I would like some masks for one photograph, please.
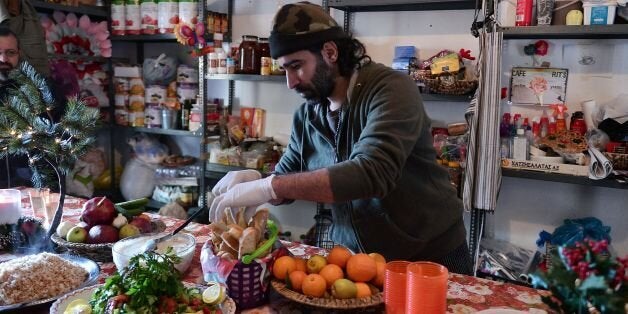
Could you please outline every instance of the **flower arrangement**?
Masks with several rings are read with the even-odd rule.
[[[595,241],[588,238],[581,242],[577,242],[571,246],[562,246],[552,253],[552,266],[545,272],[540,272],[533,275],[533,286],[548,289],[552,292],[551,296],[543,297],[543,301],[553,309],[561,313],[628,313],[628,256],[612,258],[608,250],[608,240]]]
[[[205,46],[206,42],[204,36],[205,31],[205,27],[203,23],[199,22],[193,25],[188,24],[183,22],[180,22],[174,26],[174,33],[176,38],[179,43],[183,45],[192,47],[191,55],[194,57],[199,57],[209,53],[214,50],[212,46]]]

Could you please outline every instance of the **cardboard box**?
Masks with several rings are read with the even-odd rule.
[[[575,165],[571,164],[561,164],[538,162],[526,160],[502,159],[502,166],[503,168],[524,170],[564,174],[578,176],[588,176],[589,172],[588,166]]]

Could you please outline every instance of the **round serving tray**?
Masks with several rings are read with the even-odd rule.
[[[276,280],[272,280],[271,285],[279,294],[288,299],[299,303],[315,307],[321,308],[345,310],[346,309],[356,309],[376,306],[382,304],[384,301],[383,291],[372,296],[363,298],[344,299],[326,298],[318,298],[305,295],[291,290],[287,288],[285,283]]]

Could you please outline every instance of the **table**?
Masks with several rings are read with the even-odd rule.
[[[530,313],[546,313],[550,310],[541,300],[541,295],[549,295],[549,292],[511,284],[457,274],[450,274],[448,288],[448,313],[470,313],[491,308],[502,308],[528,311]],[[200,252],[203,244],[208,240],[209,229],[207,225],[191,223],[181,232],[188,232],[196,237],[196,251],[192,264],[183,277],[183,281],[200,284],[204,284],[200,262]],[[330,311],[304,307],[300,304],[288,300],[275,293],[271,293],[269,304],[260,308],[243,311],[243,313],[330,313]],[[63,220],[77,222],[85,199],[67,196],[64,205]],[[153,218],[161,219],[166,224],[166,231],[172,231],[184,221],[151,213],[147,213]],[[116,271],[115,264],[111,263],[99,263],[101,269],[100,282],[104,282],[105,278]],[[30,308],[27,313],[48,313],[49,304]],[[23,214],[31,215],[32,211],[27,197],[22,197]],[[367,311],[375,313],[383,312],[383,306]],[[0,260],[10,258],[8,253],[0,253]],[[25,313],[24,310],[13,313]],[[25,192],[23,196],[29,194]]]

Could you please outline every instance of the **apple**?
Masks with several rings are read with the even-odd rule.
[[[87,236],[87,243],[93,244],[106,243],[110,243],[118,241],[119,237],[118,233],[118,229],[110,225],[96,225],[91,228]]]
[[[83,210],[81,216],[81,220],[85,222],[90,227],[97,225],[110,225],[113,221],[117,215],[117,212],[112,201],[106,198],[102,197],[96,197],[87,201],[83,206]]]
[[[88,236],[88,232],[83,228],[79,226],[74,226],[67,232],[66,239],[68,242],[79,243],[85,243],[86,240]]]
[[[67,236],[70,229],[71,229],[75,226],[74,224],[67,221],[64,221],[60,223],[56,230],[56,234],[60,237],[66,239]]]
[[[140,218],[139,216],[134,218],[133,219],[129,224],[136,226],[141,232],[142,233],[148,233],[152,232],[152,225],[150,221],[151,220]]]
[[[131,224],[126,224],[120,228],[119,233],[119,238],[121,239],[133,236],[141,233],[140,229],[136,226]]]

